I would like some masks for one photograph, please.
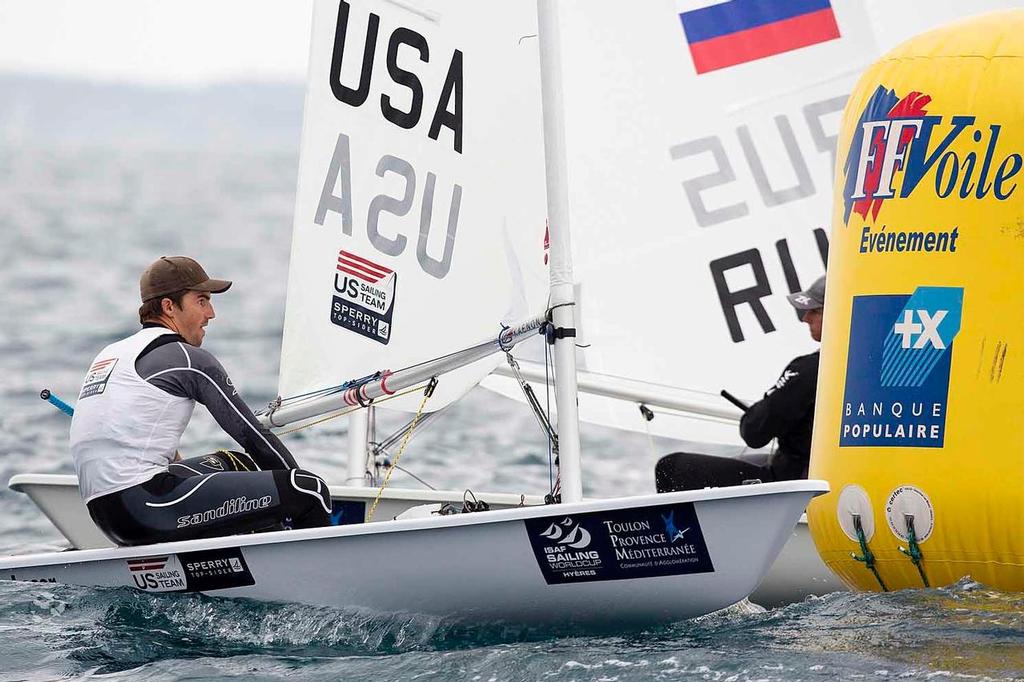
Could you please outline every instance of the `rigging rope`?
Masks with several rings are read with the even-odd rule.
[[[424,480],[407,469],[393,464],[392,466],[406,474],[420,483],[430,490],[437,490],[437,488]]]
[[[394,471],[398,467],[398,462],[407,446],[417,423],[425,408],[426,403],[433,394],[438,382],[437,377],[432,377],[424,390],[423,398],[399,449],[394,458],[393,465],[389,468],[384,481],[378,491],[375,499],[369,511],[366,516],[366,523],[371,522],[376,509],[378,505]]]
[[[545,498],[545,504],[551,504],[560,501],[560,473],[558,455],[558,440],[548,438],[549,480],[550,492]],[[546,399],[546,414],[551,415],[551,386],[554,378],[553,370],[549,376],[549,368],[553,369],[553,362],[551,356],[551,343],[545,343],[545,377]],[[552,481],[552,470],[556,472]]]
[[[541,407],[531,386],[521,374],[519,365],[510,353],[506,352],[507,361],[512,371],[524,394],[527,403],[534,415],[541,429],[549,440],[555,442],[557,450],[557,436],[548,416]]]
[[[650,427],[650,423],[654,418],[654,413],[647,405],[640,403],[638,407],[643,421],[647,438],[650,454],[656,457],[657,453]]]

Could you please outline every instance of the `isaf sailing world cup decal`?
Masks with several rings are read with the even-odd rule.
[[[527,519],[524,523],[540,570],[548,584],[559,584],[711,572],[715,571],[694,508],[691,503],[604,512],[594,512],[563,517]]]
[[[954,342],[962,324],[963,287],[918,287],[912,295],[854,296],[839,446],[943,447],[944,441],[950,373]]]
[[[365,337],[386,345],[391,337],[397,274],[391,269],[345,250],[340,250],[334,275],[334,292],[330,314],[331,322]]]
[[[1003,126],[998,122],[980,121],[970,111],[948,116],[929,113],[933,98],[920,92],[910,92],[902,96],[880,84],[869,100],[856,125],[844,165],[844,222],[849,223],[852,213],[868,220],[876,221],[886,201],[909,198],[914,192],[930,192],[941,199],[1008,200],[1017,188],[1016,177],[1024,165],[1024,158],[1018,153],[1008,153],[998,145]]]

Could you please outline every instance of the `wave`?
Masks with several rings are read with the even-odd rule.
[[[47,672],[86,675],[145,670],[174,677],[236,674],[254,665],[271,676],[380,678],[382,659],[386,659],[389,679],[404,679],[424,670],[435,670],[438,679],[461,677],[470,672],[500,679],[537,679],[559,673],[578,679],[728,679],[830,679],[853,676],[914,678],[940,675],[971,679],[1017,679],[1024,667],[1024,595],[1000,593],[968,580],[946,589],[878,594],[838,593],[773,610],[741,604],[702,618],[663,626],[622,631],[612,623],[606,631],[520,626],[500,623],[470,624],[421,615],[367,613],[362,611],[218,598],[198,594],[150,595],[126,588],[98,589],[19,583],[0,583],[0,656],[11,670],[37,671],[41,659]]]

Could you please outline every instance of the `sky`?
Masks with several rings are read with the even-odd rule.
[[[313,0],[0,0],[0,71],[85,77],[96,80],[151,84],[200,85],[229,80],[304,81],[306,76]]]

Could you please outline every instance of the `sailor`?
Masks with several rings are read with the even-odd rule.
[[[776,383],[768,389],[763,398],[749,407],[740,421],[740,434],[744,441],[753,448],[765,447],[772,439],[777,439],[778,447],[768,461],[771,480],[786,480],[806,478],[809,461],[820,350],[794,358],[785,368]],[[825,276],[821,276],[807,289],[788,296],[789,303],[797,309],[813,340],[820,343],[825,293]]]
[[[185,256],[160,257],[141,274],[140,331],[103,349],[95,358],[85,378],[72,421],[70,443],[82,496],[95,523],[115,544],[130,545],[227,535],[271,528],[301,528],[328,525],[332,506],[328,486],[321,478],[300,468],[280,440],[263,427],[240,397],[225,370],[212,354],[201,348],[207,325],[215,316],[211,295],[228,291],[231,281],[210,278],[198,262]],[[241,446],[241,451],[224,451],[182,460],[178,444],[197,402],[204,404],[221,428]]]

